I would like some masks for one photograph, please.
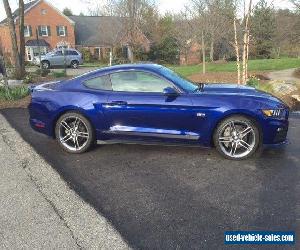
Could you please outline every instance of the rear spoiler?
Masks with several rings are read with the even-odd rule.
[[[31,85],[27,88],[29,89],[30,93],[34,92],[34,89],[38,86],[36,85]]]
[[[53,88],[56,84],[62,82],[60,81],[54,81],[50,82],[46,82],[38,85],[30,85],[28,88],[31,93],[35,91],[52,90],[54,90],[54,88]]]

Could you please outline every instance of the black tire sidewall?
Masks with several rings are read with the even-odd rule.
[[[259,153],[262,143],[262,138],[260,130],[258,126],[255,121],[247,117],[243,116],[236,115],[227,118],[220,122],[214,132],[213,139],[214,144],[218,152],[224,157],[231,160],[243,160],[248,158],[256,154],[257,150]],[[243,157],[237,158],[231,157],[229,156],[224,153],[219,145],[218,136],[219,138],[220,129],[224,127],[224,125],[231,121],[240,121],[248,123],[253,128],[255,136],[255,144],[251,152],[247,155]]]
[[[76,154],[84,153],[85,152],[89,150],[94,144],[95,138],[95,134],[94,129],[91,124],[89,120],[81,114],[77,112],[68,112],[59,117],[59,118],[56,123],[55,130],[55,136],[58,143],[63,150],[69,153]],[[71,116],[80,118],[86,125],[88,130],[89,136],[90,134],[88,141],[84,147],[81,150],[75,151],[70,150],[63,145],[60,141],[59,136],[60,122],[64,119]]]

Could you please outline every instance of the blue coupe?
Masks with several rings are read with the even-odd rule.
[[[243,159],[251,156],[264,144],[283,144],[287,138],[289,109],[283,102],[269,94],[262,92],[250,87],[224,84],[196,84],[178,75],[166,67],[154,64],[133,64],[116,66],[99,69],[71,79],[57,82],[46,83],[32,88],[31,92],[32,98],[29,106],[30,116],[30,123],[33,129],[56,139],[60,146],[69,153],[81,153],[87,151],[93,144],[126,143],[151,144],[177,144],[200,145],[208,147],[214,146],[224,157],[231,159]]]

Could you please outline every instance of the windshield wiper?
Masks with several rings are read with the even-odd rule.
[[[199,91],[203,92],[204,90],[204,83],[195,83],[199,85],[200,86],[196,88],[193,92],[194,93]]]

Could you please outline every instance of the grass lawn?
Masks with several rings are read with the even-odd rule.
[[[300,59],[296,58],[284,58],[280,59],[265,59],[249,60],[249,71],[272,71],[288,69],[293,68],[300,68]],[[207,63],[206,68],[207,72],[236,72],[236,63],[234,60],[233,62],[223,63]],[[165,65],[174,70],[178,73],[184,76],[190,76],[194,74],[201,73],[202,71],[202,65],[177,66],[171,65]],[[85,63],[80,67],[95,67],[100,68],[108,66],[103,64],[97,63]]]
[[[249,71],[272,71],[288,69],[293,68],[300,68],[300,59],[296,58],[283,58],[281,59],[264,59],[250,60],[248,65]],[[207,72],[236,72],[236,62],[229,62],[220,64],[215,63],[207,63],[206,68]],[[174,70],[178,73],[184,76],[189,76],[198,73],[202,73],[202,65],[194,65],[190,66],[168,66]]]

